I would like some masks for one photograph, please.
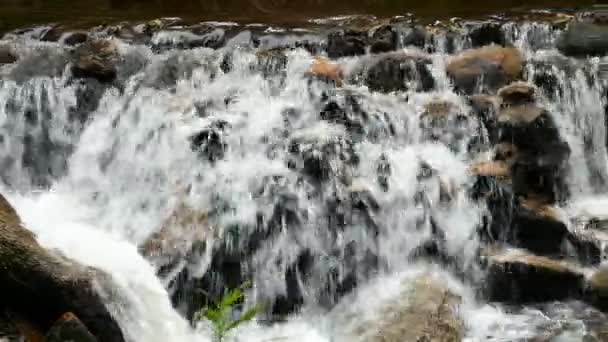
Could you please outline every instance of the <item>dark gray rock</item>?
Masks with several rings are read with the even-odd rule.
[[[577,56],[581,57],[586,56],[602,56],[608,54],[608,25],[600,25],[592,23],[576,22],[570,24],[568,28],[562,33],[557,42],[557,46],[560,51],[566,55],[571,56]]]

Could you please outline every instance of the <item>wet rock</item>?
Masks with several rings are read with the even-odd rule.
[[[15,51],[14,52],[14,48],[9,45],[0,45],[0,65],[5,64],[9,64],[13,63],[17,61],[18,57]]]
[[[369,61],[364,61],[363,69],[361,73],[363,81],[371,90],[382,92],[390,92],[411,90],[414,91],[428,91],[434,88],[435,83],[434,78],[430,70],[430,61],[422,57],[409,55],[398,52],[393,53],[387,53],[372,57]]]
[[[458,315],[458,308],[462,299],[447,288],[446,283],[434,276],[424,274],[412,280],[412,284],[404,283],[402,292],[389,302],[381,306],[375,320],[368,319],[350,332],[356,340],[372,342],[430,341],[458,342],[464,338],[464,326]]]
[[[600,268],[594,271],[592,275],[588,279],[585,293],[587,301],[597,307],[604,312],[608,312],[608,270],[605,265],[600,267]]]
[[[227,122],[219,120],[211,124],[208,128],[204,129],[190,138],[191,149],[199,154],[200,157],[205,159],[212,163],[223,158],[227,148],[227,144],[224,137],[230,125]]]
[[[545,255],[560,255],[569,233],[566,223],[561,219],[560,214],[556,209],[536,199],[520,199],[514,211],[510,227],[507,232],[507,239],[513,246],[524,248],[536,254]]]
[[[439,98],[435,98],[424,104],[424,108],[420,116],[420,127],[422,131],[422,137],[429,140],[442,143],[454,151],[460,151],[463,144],[470,134],[470,125],[469,119],[465,114],[461,112],[459,107],[451,101],[447,101]]]
[[[50,342],[64,342],[68,341],[75,342],[97,342],[97,339],[93,336],[82,322],[72,313],[66,313],[56,322],[46,335],[45,341]]]
[[[223,29],[204,26],[204,28],[198,28],[196,32],[171,30],[161,31],[155,34],[152,38],[151,43],[154,50],[158,52],[165,51],[171,49],[191,49],[204,47],[208,48],[217,49],[225,45],[226,41],[226,33]]]
[[[308,74],[325,80],[335,82],[336,86],[340,86],[344,77],[343,71],[340,65],[323,58],[315,58],[308,73]]]
[[[66,27],[60,25],[56,25],[48,29],[40,38],[42,41],[59,42],[69,46],[72,46],[86,42],[88,39],[88,33],[84,31],[74,31],[70,32]]]
[[[498,90],[498,95],[502,101],[502,105],[506,105],[511,106],[516,105],[520,105],[528,103],[532,103],[535,101],[536,89],[534,86],[524,82],[515,82],[511,84],[502,88]]]
[[[505,107],[498,113],[499,142],[512,143],[517,149],[517,158],[512,168],[513,188],[516,194],[525,194],[532,193],[543,195],[549,202],[562,201],[567,197],[568,193],[565,181],[567,162],[570,155],[570,149],[567,143],[563,141],[554,120],[547,111],[533,104],[524,104]]]
[[[580,57],[585,56],[602,56],[608,54],[608,25],[580,22],[572,22],[559,38],[557,42],[557,48],[566,55],[571,56],[576,56]]]
[[[65,45],[72,46],[84,43],[88,40],[88,32],[84,32],[80,31],[82,32],[69,32],[64,35],[62,39],[62,41]]]
[[[329,34],[327,40],[327,54],[329,58],[334,59],[343,57],[358,56],[366,53],[367,39],[367,32],[362,31],[346,30],[347,31],[340,30]]]
[[[111,40],[98,39],[90,41],[82,45],[76,50],[74,62],[72,68],[72,73],[75,78],[90,78],[95,79],[103,83],[110,83],[116,79],[117,75],[117,65],[118,52],[115,43]]]
[[[388,25],[382,25],[371,30],[370,35],[370,44],[371,42],[370,51],[372,53],[380,53],[393,51],[397,49],[398,43],[398,34],[392,26]]]
[[[286,76],[286,70],[288,58],[284,51],[280,49],[275,49],[271,50],[265,50],[257,52],[256,55],[258,61],[257,66],[258,70],[260,70],[265,78],[268,78],[272,76]],[[323,60],[315,59],[311,68],[310,74],[317,76],[324,76],[338,83],[341,78],[341,73],[337,65],[334,67],[330,62]]]
[[[498,132],[497,115],[499,107],[499,99],[494,96],[478,94],[468,97],[468,102],[471,108],[472,116],[478,118],[487,133],[490,144],[498,144]]]
[[[446,68],[448,75],[452,80],[456,90],[468,94],[472,94],[476,92],[478,88],[489,92],[494,91],[503,86],[520,77],[523,70],[523,59],[520,52],[516,49],[496,46],[489,46],[477,49],[467,50],[449,60]]]
[[[506,42],[505,36],[502,30],[502,23],[495,21],[485,21],[481,22],[467,22],[464,28],[468,28],[468,36],[471,42],[472,47],[476,48],[488,45],[495,44],[504,46]]]
[[[424,27],[416,25],[417,26],[407,26],[405,27],[397,26],[399,37],[399,42],[400,46],[409,47],[413,46],[420,48],[424,48],[425,44],[427,40],[428,34]]]
[[[96,291],[92,284],[96,283],[105,288],[111,283],[109,276],[98,270],[83,267],[68,259],[44,249],[37,243],[34,235],[21,226],[21,220],[5,198],[0,195],[0,265],[4,270],[0,276],[0,301],[2,308],[11,310],[25,318],[43,331],[47,331],[55,322],[56,318],[66,312],[74,312],[100,341],[125,341],[120,327],[108,311],[102,298]]]
[[[485,281],[485,290],[489,300],[514,303],[528,303],[561,300],[569,298],[580,298],[584,284],[584,275],[578,268],[565,262],[539,256],[516,250],[490,251],[486,257],[488,265],[487,277]]]
[[[194,247],[201,244],[209,237],[211,233],[208,220],[208,213],[195,210],[189,206],[180,198],[178,203],[161,225],[159,230],[150,237],[140,248],[141,253],[155,265],[161,277],[171,277],[171,275],[182,260],[187,259],[192,252]]]

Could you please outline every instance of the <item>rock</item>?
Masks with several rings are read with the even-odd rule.
[[[458,342],[464,338],[464,325],[458,314],[458,307],[461,302],[461,298],[448,289],[445,283],[430,274],[424,274],[414,279],[410,283],[403,284],[403,291],[395,298],[381,307],[375,319],[364,321],[351,333],[356,341],[375,342],[404,342],[427,341]]]
[[[580,57],[585,56],[602,56],[608,54],[608,25],[601,25],[592,23],[576,22],[572,22],[568,27],[561,35],[557,42],[557,48],[566,55],[571,56],[576,56]]]
[[[502,101],[502,105],[506,105],[511,106],[516,105],[520,105],[528,103],[532,103],[535,101],[536,89],[534,86],[524,82],[515,82],[511,84],[502,88],[498,90],[498,95]]]
[[[597,307],[604,312],[608,312],[608,269],[604,266],[596,270],[589,278],[587,282],[586,293],[586,298],[588,302]]]
[[[363,61],[362,70],[359,74],[362,76],[364,83],[368,86],[370,90],[382,92],[390,92],[411,90],[414,91],[428,91],[434,88],[435,84],[434,78],[429,68],[430,61],[422,57],[410,55],[399,52],[393,52],[378,55],[371,58],[367,61]]]
[[[344,77],[343,71],[339,64],[335,63],[323,58],[315,58],[308,73],[310,75],[322,78],[331,81],[335,82],[338,86],[342,84],[342,81]]]
[[[105,287],[111,284],[109,276],[98,270],[87,268],[43,248],[37,243],[34,234],[22,227],[20,218],[4,197],[0,195],[0,267],[4,270],[0,275],[0,308],[14,312],[42,331],[47,331],[55,322],[56,318],[66,312],[74,312],[100,341],[119,342],[125,340],[120,327],[108,311],[102,297],[97,293],[93,284]]]
[[[77,317],[72,313],[66,313],[56,322],[46,335],[45,342],[64,342],[68,341],[73,342],[97,342],[97,340]]]
[[[530,193],[542,195],[550,202],[561,201],[567,197],[568,192],[565,180],[567,164],[570,154],[570,149],[568,145],[562,138],[556,124],[550,114],[545,110],[533,104],[513,105],[502,109],[498,115],[498,141],[515,145],[517,149],[517,157],[512,167],[513,191],[520,196]]]
[[[580,298],[584,284],[584,274],[576,266],[560,261],[527,253],[520,250],[494,251],[487,252],[486,258],[488,269],[485,284],[486,295],[490,300],[513,303],[523,303],[542,302],[567,299],[568,298]]]
[[[511,48],[495,46],[488,46],[478,49],[467,50],[458,55],[453,57],[448,61],[446,69],[449,77],[453,80],[455,89],[466,94],[473,94],[480,85],[483,90],[490,91],[494,91],[519,77],[523,70],[523,58],[520,52],[515,48]]]
[[[397,49],[399,36],[395,29],[389,25],[382,25],[372,29],[370,33],[370,53],[381,53],[393,51]]]
[[[510,176],[510,171],[509,167],[506,162],[498,161],[487,161],[483,162],[480,162],[472,166],[469,170],[472,174],[479,176],[506,177]]]
[[[158,232],[154,233],[140,248],[142,255],[151,260],[158,270],[161,277],[170,276],[174,271],[175,266],[182,260],[187,259],[196,247],[204,243],[211,233],[207,213],[198,211],[186,205],[181,198],[175,208],[162,224]]]
[[[497,114],[499,106],[499,99],[495,96],[479,94],[468,97],[468,102],[471,108],[473,116],[478,118],[486,130],[490,144],[498,144],[498,137]]]
[[[477,22],[471,21],[472,22],[467,22],[465,26],[468,26],[468,36],[471,42],[471,46],[475,48],[493,44],[502,45],[504,46],[506,42],[505,36],[502,30],[502,26],[500,22],[490,20],[490,21]]]
[[[212,123],[206,128],[194,135],[190,139],[190,146],[193,151],[198,153],[200,157],[207,160],[212,163],[217,161],[223,159],[228,145],[227,145],[225,136],[231,125],[223,120],[219,120]]]
[[[5,64],[10,64],[16,62],[18,58],[16,53],[13,48],[9,45],[0,45],[0,65]]]
[[[79,31],[75,32],[69,32],[67,33],[63,36],[62,41],[65,45],[72,46],[73,46],[84,43],[89,39],[88,33],[83,31]]]
[[[117,75],[117,65],[118,52],[115,43],[111,40],[98,39],[90,41],[80,46],[76,51],[76,56],[72,68],[72,73],[75,78],[92,78],[104,83],[110,83],[116,79]]]
[[[344,57],[357,56],[365,54],[367,42],[367,32],[361,31],[347,30],[345,31],[341,30],[329,34],[327,40],[327,54],[329,58],[334,59]]]

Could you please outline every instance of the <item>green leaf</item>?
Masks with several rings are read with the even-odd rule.
[[[227,294],[221,301],[220,306],[222,308],[230,307],[235,304],[240,300],[243,298],[243,294],[241,290],[239,289],[235,289]]]

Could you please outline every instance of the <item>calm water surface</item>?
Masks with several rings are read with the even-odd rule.
[[[177,16],[190,20],[226,20],[244,22],[297,23],[313,17],[323,17],[340,15],[367,14],[383,17],[412,13],[420,17],[438,19],[450,17],[473,17],[493,13],[551,8],[558,9],[587,7],[599,2],[594,0],[428,0],[259,0],[0,0],[0,30],[5,30],[30,24],[56,22],[65,23],[75,26],[82,26],[122,20],[139,20],[169,16]]]

